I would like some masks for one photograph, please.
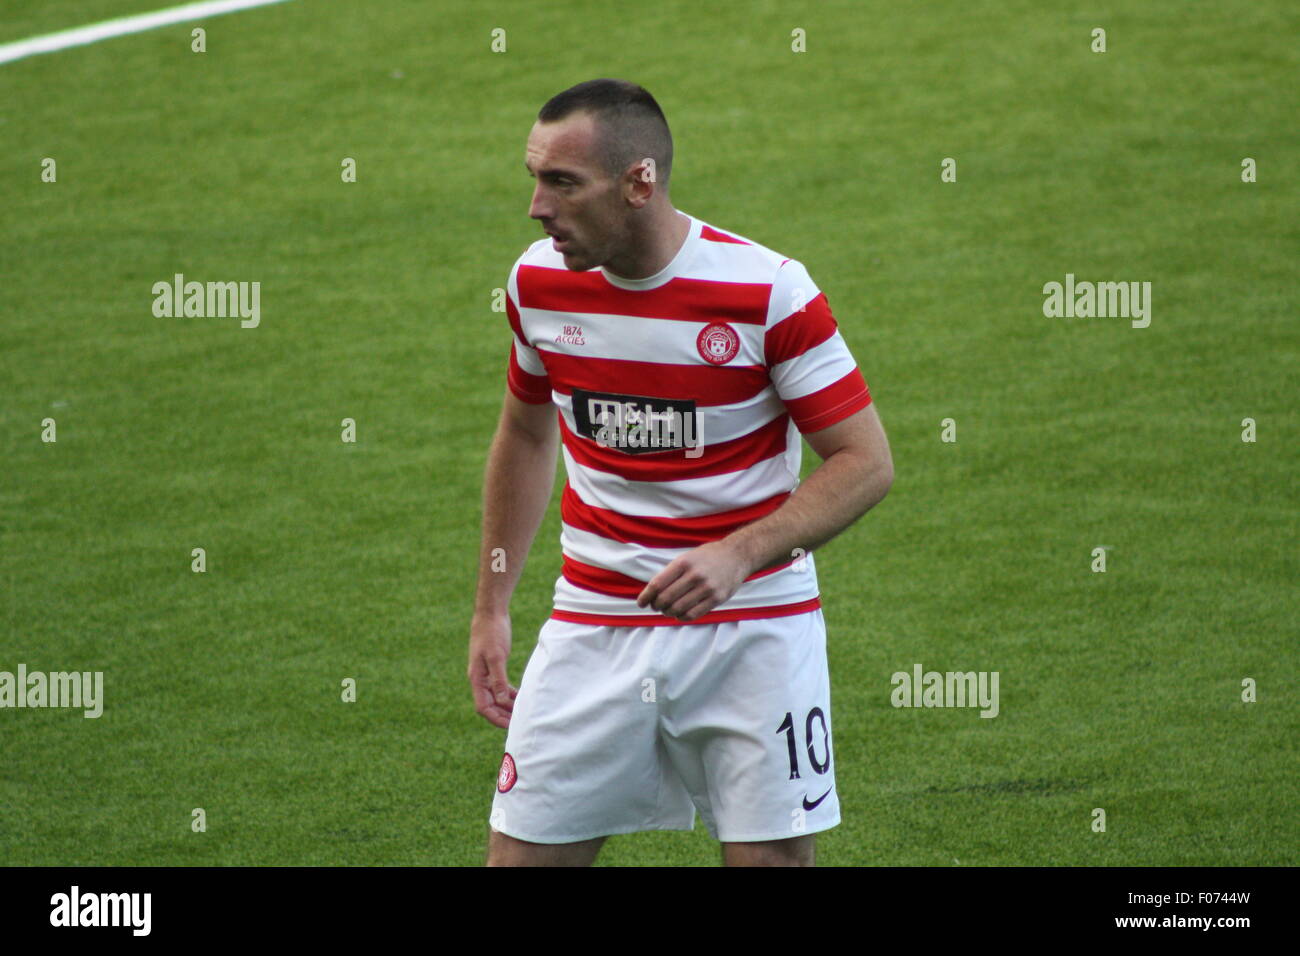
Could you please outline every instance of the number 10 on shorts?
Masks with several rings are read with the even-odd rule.
[[[808,713],[804,722],[804,733],[807,755],[813,771],[817,774],[824,774],[829,770],[831,761],[829,730],[822,708],[814,707]],[[792,712],[786,712],[784,719],[776,731],[777,734],[786,733],[789,759],[789,779],[799,779],[799,753],[796,740],[795,724]],[[818,758],[818,743],[824,756],[823,760]]]

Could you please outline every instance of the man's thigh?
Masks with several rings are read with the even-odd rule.
[[[668,752],[712,836],[728,844],[779,844],[770,848],[732,851],[738,858],[785,856],[802,859],[807,855],[805,838],[841,822],[833,761],[829,678],[826,660],[824,621],[820,611],[781,618],[741,621],[715,625],[712,635],[683,633],[661,691],[666,705],[661,729]]]
[[[815,834],[781,840],[741,843],[722,843],[723,861],[726,866],[805,866],[810,867],[815,865]]]
[[[540,844],[519,840],[495,830],[490,830],[486,866],[591,866],[604,842],[604,837],[568,844]]]
[[[672,636],[668,628],[612,628],[549,620],[522,678],[512,714],[490,819],[491,828],[522,843],[560,845],[587,842],[600,837],[643,830],[692,828],[695,814],[689,795],[669,763],[658,733],[658,706],[644,681],[655,672],[655,658]]]

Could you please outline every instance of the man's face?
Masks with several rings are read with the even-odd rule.
[[[528,138],[525,165],[536,180],[529,216],[539,221],[546,232],[554,237],[552,244],[563,255],[566,267],[573,271],[585,271],[604,264],[617,255],[626,239],[625,217],[631,210],[621,200],[619,183],[600,167],[595,158],[596,124],[589,113],[579,112],[552,123],[535,122]]]

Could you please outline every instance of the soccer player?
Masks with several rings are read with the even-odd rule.
[[[507,314],[513,334],[503,409],[486,468],[482,549],[467,669],[478,713],[508,733],[490,818],[487,865],[588,865],[608,835],[644,830],[693,828],[697,809],[728,865],[813,865],[815,833],[838,824],[825,631],[812,553],[882,499],[893,481],[892,459],[871,396],[822,295],[801,263],[674,209],[669,197],[673,142],[662,112],[649,92],[632,83],[604,78],[579,84],[547,101],[528,137],[525,166],[536,182],[529,214],[548,233],[519,256],[508,278]],[[511,637],[509,601],[551,495],[560,443],[568,477],[562,499],[562,566],[553,605],[517,690],[506,679]],[[800,484],[801,435],[823,461]],[[736,162],[738,184],[753,172]]]

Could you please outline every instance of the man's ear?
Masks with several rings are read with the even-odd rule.
[[[625,172],[621,180],[624,196],[634,208],[641,208],[649,202],[657,187],[657,173],[653,158],[648,157],[630,166]]]

